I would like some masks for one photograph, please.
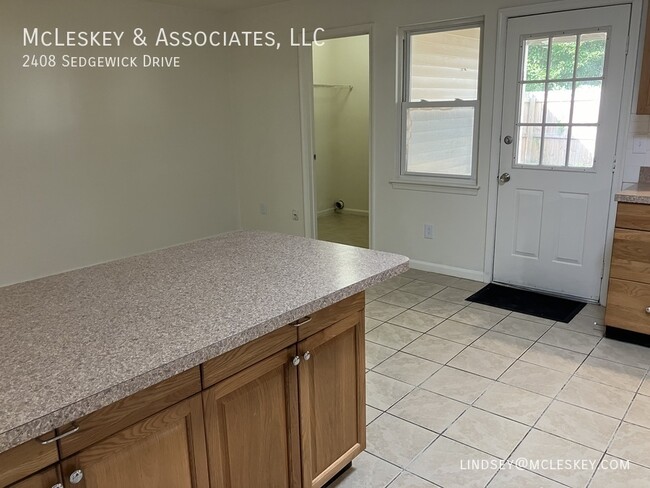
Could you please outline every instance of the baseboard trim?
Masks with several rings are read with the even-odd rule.
[[[341,212],[341,213],[355,215],[363,216],[367,216],[369,215],[369,211],[367,210],[353,209],[344,208]]]
[[[366,216],[370,215],[368,210],[353,209],[343,208],[345,209],[336,212],[337,213],[349,214],[352,215]],[[335,209],[333,208],[318,211],[317,216],[322,217],[335,213]]]
[[[410,267],[414,269],[442,274],[475,281],[484,282],[484,275],[483,271],[479,271],[456,267],[440,264],[411,259],[410,262]]]

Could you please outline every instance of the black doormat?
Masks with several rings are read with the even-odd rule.
[[[552,296],[530,291],[512,288],[492,283],[486,286],[473,295],[466,299],[470,301],[508,310],[566,323],[570,322],[580,311],[585,306],[583,302]]]

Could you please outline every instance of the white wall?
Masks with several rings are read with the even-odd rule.
[[[373,182],[375,190],[373,242],[374,248],[402,253],[419,262],[437,266],[432,268],[477,278],[482,278],[485,245],[488,173],[498,9],[516,3],[508,0],[448,2],[433,2],[426,0],[361,0],[354,2],[335,0],[329,2],[295,1],[233,14],[234,27],[274,29],[284,34],[293,26],[333,28],[372,23],[372,114],[374,154]],[[396,34],[399,26],[475,16],[485,16],[481,119],[478,180],[481,188],[476,196],[394,189],[388,181],[396,176],[399,141],[399,112],[396,71],[398,67]],[[234,98],[240,101],[238,111],[243,114],[259,111],[266,125],[244,128],[241,118],[235,129],[236,151],[240,158],[242,202],[242,222],[244,227],[274,229],[300,234],[304,232],[302,224],[290,222],[290,208],[302,208],[298,54],[296,48],[267,52],[257,49],[240,50],[236,53],[231,80]],[[262,78],[272,96],[248,97],[253,80]],[[265,217],[260,215],[255,198],[269,198],[275,207],[274,213]],[[258,164],[256,142],[278,149]],[[434,240],[423,240],[424,223],[434,224]],[[268,184],[267,176],[273,180],[280,188]],[[262,177],[256,177],[259,167],[263,168]]]
[[[632,114],[630,117],[629,136],[627,140],[627,146],[625,158],[625,164],[623,176],[623,186],[627,187],[638,182],[640,169],[642,167],[650,167],[650,115],[638,115]],[[642,150],[634,149],[634,140],[641,141],[644,146]]]
[[[350,85],[352,89],[336,87],[315,87],[314,92],[314,128],[317,159],[314,165],[318,211],[331,209],[335,200],[342,199],[348,209],[368,212],[369,194],[369,92],[369,39],[367,35],[322,41],[323,45],[313,47],[313,80],[315,84],[328,85]]]
[[[22,26],[79,30],[127,30],[127,37],[137,25],[152,30],[165,26],[177,29],[216,28],[216,14],[151,3],[86,0],[3,0],[0,4],[0,238],[0,286],[189,241],[240,227],[235,165],[227,153],[229,104],[226,51],[218,49],[134,49],[130,47],[103,49],[35,49],[22,47]],[[109,70],[21,69],[21,55],[30,52],[51,54],[120,55],[160,54],[181,56],[181,70]]]
[[[410,256],[414,266],[477,279],[483,278],[487,223],[488,189],[497,34],[498,9],[526,4],[539,4],[541,0],[470,0],[461,2],[418,0],[370,0],[317,2],[313,0],[293,1],[236,13],[232,17],[234,28],[260,28],[288,32],[290,26],[337,28],[372,23],[372,126],[374,165],[372,169],[374,190],[373,247]],[[470,195],[394,189],[388,182],[397,175],[399,152],[399,96],[397,88],[398,49],[397,34],[398,27],[445,20],[477,17],[484,17],[479,148],[478,155],[478,195]],[[302,223],[289,222],[290,208],[302,208],[302,199],[298,54],[295,48],[270,53],[254,49],[237,51],[231,79],[234,98],[241,101],[238,108],[243,114],[258,110],[267,124],[258,128],[247,126],[245,131],[242,118],[236,127],[234,144],[240,159],[243,227],[273,229],[299,234],[303,233]],[[252,80],[263,78],[272,96],[246,99]],[[256,202],[258,198],[271,200],[275,210],[272,215],[260,216]],[[256,151],[267,145],[275,149],[258,166]],[[434,224],[434,240],[423,239],[424,223]],[[255,178],[260,166],[264,168],[262,178]],[[273,186],[266,184],[268,178],[276,178]]]

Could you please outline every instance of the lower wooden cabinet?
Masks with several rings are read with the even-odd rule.
[[[363,312],[358,311],[303,340],[295,347],[288,348],[211,387],[203,393],[210,474],[212,486],[222,488],[276,487],[281,488],[320,488],[365,448],[365,365]]]
[[[365,448],[365,350],[363,312],[357,312],[316,334],[298,343],[298,355],[303,359],[298,370],[300,398],[300,414],[303,479],[303,488],[320,488]]]
[[[203,393],[211,486],[222,488],[246,488],[255,487],[300,488],[300,464],[296,366],[292,362],[295,356],[295,346],[278,353],[213,386]]]
[[[131,426],[83,450],[62,462],[63,474],[66,488],[141,488],[145,487],[168,488],[209,488],[202,403],[200,395],[196,395]],[[76,471],[80,482],[74,483],[70,478]]]
[[[58,483],[61,481],[57,467],[52,467],[33,475],[26,479],[11,486],[11,488],[59,488],[64,485]]]
[[[60,483],[66,488],[321,488],[365,448],[365,384],[364,297],[361,293],[328,307],[301,321],[306,326],[289,325],[205,363],[79,419],[57,430],[58,439],[44,443],[34,440],[0,454],[0,488],[61,488]]]

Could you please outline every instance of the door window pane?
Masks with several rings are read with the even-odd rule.
[[[575,126],[572,128],[570,149],[568,163],[568,167],[591,168],[594,166],[595,149],[597,132],[597,126]]]
[[[549,75],[548,80],[567,79],[572,78],[574,74],[575,53],[576,49],[577,35],[563,36],[553,37],[551,43],[551,50]]]
[[[423,100],[430,101],[478,100],[479,59],[480,43],[480,27],[473,27],[455,30],[414,34],[410,38],[410,102],[418,102]]]
[[[521,88],[520,111],[520,123],[542,123],[543,119],[542,119],[544,107],[545,95],[545,83],[524,83]]]
[[[546,126],[544,132],[542,158],[541,164],[544,166],[565,166],[567,145],[568,126]]]
[[[540,161],[540,155],[542,135],[542,126],[522,126],[519,131],[518,148],[518,164],[525,165],[539,165]]]
[[[474,107],[446,107],[444,108],[412,108],[407,110],[406,143],[406,166],[407,172],[418,173],[461,175],[471,176],[472,168],[472,156],[474,125]]]
[[[596,33],[582,34],[580,37],[580,44],[578,54],[578,60],[576,74],[576,78],[595,77],[602,77],[603,73],[607,35],[605,32],[598,32]]]
[[[523,80],[545,80],[547,72],[548,52],[549,38],[544,38],[542,39],[532,39],[526,40],[525,44],[524,59],[525,57]]]
[[[598,123],[602,88],[602,81],[578,81],[576,85],[573,113],[573,123]]]
[[[569,123],[572,98],[572,82],[558,82],[554,83],[548,83],[548,90],[546,108],[546,123]]]
[[[521,56],[521,74],[518,106],[516,164],[529,167],[593,168],[602,93],[605,54],[607,45],[607,33],[598,31],[576,34],[550,35],[546,38],[525,40]],[[548,62],[544,57],[544,53],[548,54]]]

